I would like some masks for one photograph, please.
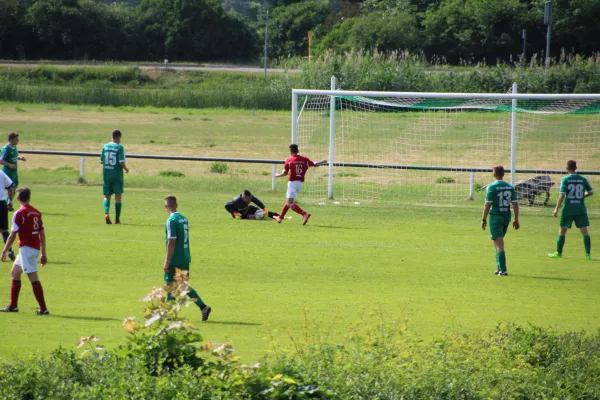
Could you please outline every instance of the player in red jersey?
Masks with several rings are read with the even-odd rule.
[[[10,303],[7,307],[1,310],[5,312],[18,312],[18,299],[21,286],[21,275],[24,271],[28,276],[33,288],[34,295],[39,304],[40,309],[36,311],[36,315],[47,315],[49,312],[46,306],[42,286],[38,277],[37,258],[39,254],[42,267],[47,263],[45,234],[42,220],[42,216],[39,211],[29,204],[31,193],[30,188],[25,187],[17,189],[17,199],[22,206],[13,216],[13,222],[12,231],[1,254],[1,261],[6,261],[8,249],[11,247],[18,233],[20,251],[14,263],[12,270],[12,281]]]
[[[295,203],[295,199],[302,187],[307,170],[312,166],[317,167],[327,163],[327,160],[323,160],[318,162],[312,162],[309,158],[299,155],[298,144],[291,144],[289,147],[291,156],[285,161],[284,170],[275,176],[278,177],[289,175],[288,187],[286,197],[286,201],[279,216],[273,218],[280,224],[289,208],[303,216],[303,225],[305,225],[311,216],[311,214],[305,211]]]

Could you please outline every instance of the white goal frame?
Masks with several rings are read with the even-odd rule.
[[[516,164],[517,138],[517,110],[519,100],[585,100],[600,101],[600,94],[517,94],[517,83],[512,84],[512,93],[499,94],[481,93],[447,93],[425,92],[392,92],[370,91],[352,91],[336,90],[336,77],[331,77],[331,90],[292,89],[291,143],[298,144],[298,123],[302,113],[298,113],[299,96],[310,95],[330,97],[329,128],[329,152],[328,165],[329,169],[327,199],[333,199],[334,185],[334,166],[370,167],[383,167],[401,169],[409,169],[411,167],[395,165],[367,165],[336,163],[335,156],[335,137],[336,113],[335,98],[341,96],[356,96],[374,98],[388,98],[392,97],[430,99],[475,99],[498,100],[511,100],[512,107],[511,116],[510,183],[515,185],[515,176],[517,172],[530,172],[526,170],[519,170]],[[440,168],[439,170],[446,170],[471,172],[471,198],[473,193],[473,172],[488,172],[488,169],[473,168],[447,169]],[[547,170],[545,172],[555,174],[564,173],[564,171]],[[600,171],[581,171],[585,173],[600,174]],[[540,169],[536,172],[544,172]]]

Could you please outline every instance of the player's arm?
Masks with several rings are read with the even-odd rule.
[[[512,201],[514,213],[513,229],[517,230],[520,228],[519,217],[519,205],[518,200],[514,200]]]
[[[26,161],[26,158],[22,156],[20,156],[16,158],[20,161]]]
[[[562,191],[559,195],[556,206],[555,207],[553,211],[553,214],[556,218],[558,214],[558,211],[562,205],[563,202],[566,194],[563,192]]]
[[[315,162],[314,165],[316,167],[318,167],[322,165],[327,164],[327,160],[322,160],[318,162]]]
[[[42,266],[43,266],[47,264],[46,245],[45,231],[43,228],[39,231],[40,241],[40,262]]]
[[[172,258],[176,245],[176,238],[169,238],[168,240],[165,260],[164,267],[164,272],[168,273],[169,271],[169,263],[171,258]]]
[[[587,180],[586,178],[585,183],[585,192],[584,197],[588,197],[593,195],[593,190],[591,186]]]
[[[482,229],[485,230],[487,225],[487,218],[489,214],[492,203],[493,202],[490,202],[486,201],[483,208],[482,223]]]
[[[14,164],[0,159],[0,165],[6,166],[10,168],[16,168],[16,165]]]
[[[264,203],[261,202],[257,197],[253,196],[252,197],[252,203],[256,204],[258,207],[264,210],[266,209]]]
[[[118,152],[119,162],[121,166],[126,173],[130,172],[126,165],[126,158],[124,150],[125,149],[121,147]]]
[[[284,164],[284,168],[281,173],[276,174],[275,176],[278,178],[287,175],[289,171],[289,164],[285,163],[287,164]]]

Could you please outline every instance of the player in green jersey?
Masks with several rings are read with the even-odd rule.
[[[188,221],[182,214],[177,211],[178,204],[175,196],[169,196],[164,199],[164,206],[170,217],[167,219],[165,231],[166,235],[166,255],[164,265],[164,279],[167,287],[171,288],[175,282],[176,274],[183,274],[186,281],[189,276],[189,266],[191,262],[191,258],[189,242],[189,226]],[[201,310],[202,321],[207,321],[211,311],[211,307],[205,304],[197,293],[193,288],[189,287],[188,295]]]
[[[562,207],[556,251],[547,255],[553,258],[562,258],[562,253],[566,238],[567,230],[571,228],[573,221],[580,230],[583,236],[585,251],[587,260],[591,260],[591,240],[587,229],[589,222],[585,202],[585,198],[593,195],[593,190],[586,178],[576,173],[577,165],[575,160],[569,160],[566,167],[568,175],[562,178],[557,204],[553,211],[553,215],[557,218],[559,209]]]
[[[487,187],[486,198],[485,204],[483,209],[482,224],[482,229],[485,230],[487,225],[487,216],[490,215],[490,236],[494,243],[496,250],[496,261],[497,269],[494,275],[504,276],[508,276],[506,265],[506,257],[504,247],[504,238],[511,220],[511,202],[514,209],[514,216],[513,227],[516,231],[520,228],[519,219],[519,210],[517,194],[513,186],[503,180],[504,174],[504,170],[503,166],[495,166],[493,170],[496,181]]]
[[[126,165],[125,150],[120,143],[121,137],[121,133],[119,129],[112,132],[112,142],[105,144],[102,149],[100,161],[103,166],[103,182],[104,206],[105,220],[106,224],[111,224],[109,213],[111,196],[115,193],[115,224],[119,224],[122,207],[123,180],[123,169],[126,173],[130,172]]]
[[[19,157],[17,147],[19,140],[19,134],[12,132],[8,134],[8,143],[1,149],[0,156],[0,165],[2,165],[2,171],[14,182],[13,191],[8,198],[7,206],[9,211],[14,211],[12,205],[12,201],[18,185],[18,178],[17,161],[26,161],[26,157]]]

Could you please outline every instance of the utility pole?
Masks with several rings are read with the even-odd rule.
[[[266,16],[265,32],[264,53],[264,76],[266,79],[267,75],[267,65],[268,55],[267,51],[268,35],[268,28],[269,12],[267,9]]]
[[[551,36],[552,14],[552,1],[550,0],[544,3],[544,24],[547,25],[547,33],[545,66],[545,70],[547,71],[549,67],[550,59],[550,42]]]

